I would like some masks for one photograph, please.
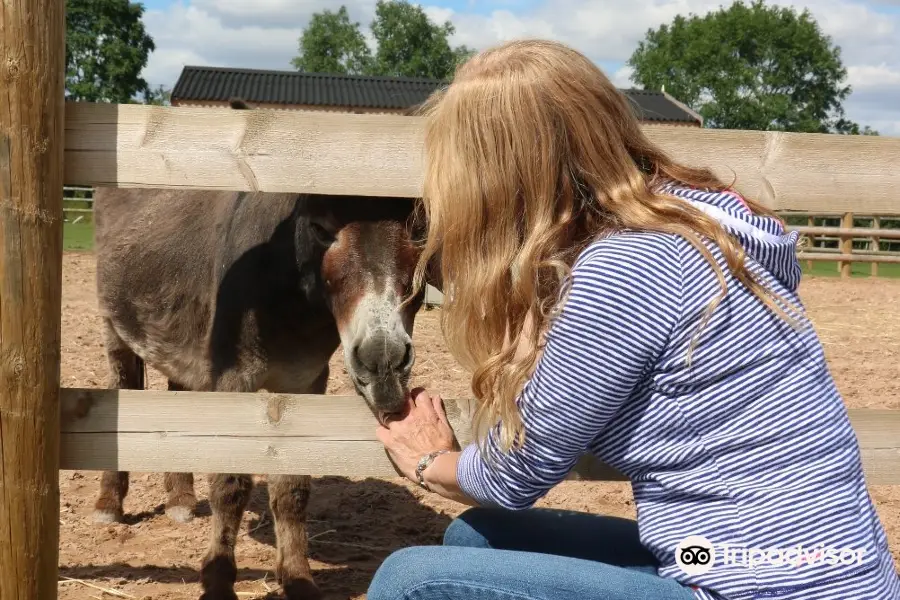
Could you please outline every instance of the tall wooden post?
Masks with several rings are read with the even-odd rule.
[[[65,0],[0,0],[0,599],[5,600],[53,600],[57,599],[59,540],[59,407],[64,104]]]
[[[848,255],[852,254],[853,248],[853,236],[844,236],[840,238],[840,247],[841,254]],[[852,270],[852,263],[847,261],[840,261],[838,267],[842,278],[850,278]],[[852,213],[846,213],[842,216],[841,227],[849,229],[853,227],[854,222]]]
[[[810,251],[815,251],[815,238],[813,235],[809,235],[810,247],[811,245]],[[807,226],[811,227],[815,226],[815,219],[812,215],[808,217]],[[813,261],[809,260],[807,262],[807,267],[811,272],[813,268]]]
[[[872,248],[874,252],[880,252],[880,240],[878,237],[874,237],[872,241]],[[871,265],[871,277],[878,277],[878,263],[874,261]],[[880,229],[880,217],[876,215],[873,219],[873,229]]]

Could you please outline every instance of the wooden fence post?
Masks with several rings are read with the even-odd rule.
[[[874,237],[872,241],[873,245],[873,252],[880,252],[880,240],[878,237]],[[870,273],[872,277],[878,277],[878,263],[874,261],[871,265],[871,269]],[[873,219],[873,229],[880,229],[880,217],[876,215]]]
[[[810,244],[810,251],[815,251],[815,238],[813,235],[809,235],[808,237]],[[807,220],[807,226],[811,227],[815,226],[815,220],[814,216],[809,216]],[[811,271],[813,268],[813,261],[809,260],[811,261],[807,261],[807,268]]]
[[[4,0],[0,7],[0,87],[4,93],[0,111],[0,333],[0,541],[0,597],[4,600],[53,600],[57,599],[59,542],[59,411],[63,166],[65,27],[65,0]]]
[[[840,246],[841,254],[852,254],[853,248],[853,236],[846,236],[840,238]],[[838,263],[842,279],[851,277],[852,262],[842,261]],[[844,213],[842,218],[841,225],[842,228],[853,228],[853,213]]]

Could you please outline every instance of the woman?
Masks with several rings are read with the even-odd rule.
[[[708,170],[689,168],[670,159],[645,137],[627,101],[586,57],[558,43],[521,40],[481,53],[462,66],[450,87],[437,93],[426,106],[424,203],[429,232],[417,274],[419,286],[429,260],[438,265],[448,301],[441,312],[445,337],[454,356],[473,373],[478,444],[457,451],[439,396],[414,391],[408,411],[377,432],[401,472],[434,493],[476,506],[451,523],[442,546],[407,548],[390,556],[375,575],[368,600],[433,599],[597,600],[662,599],[898,600],[900,588],[883,529],[868,495],[854,432],[796,291],[800,278],[795,233],[787,233],[771,212],[734,192]],[[528,508],[565,477],[585,451],[592,453],[631,479],[638,521]]]

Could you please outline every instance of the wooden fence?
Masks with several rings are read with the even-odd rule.
[[[394,477],[398,476],[375,436],[373,415],[360,398],[348,397],[258,393],[250,394],[215,392],[174,392],[146,390],[63,389],[61,395],[62,432],[60,468],[75,470],[124,470],[148,472],[207,472],[329,475],[363,477]],[[900,411],[867,409],[851,411],[851,420],[861,445],[867,481],[871,484],[900,484],[900,438]],[[471,403],[463,399],[445,400],[448,416],[461,445],[471,441],[468,419]],[[624,476],[586,455],[571,477],[578,479],[622,480]]]
[[[125,469],[159,471],[292,472],[344,475],[390,475],[394,473],[374,436],[374,424],[361,399],[212,393],[59,389],[63,185],[219,189],[417,196],[421,185],[421,122],[410,117],[64,103],[65,20],[63,0],[7,0],[0,35],[0,73],[7,105],[0,113],[0,364],[0,596],[5,600],[48,600],[56,598],[59,530],[58,469]],[[888,215],[900,213],[900,139],[653,127],[646,132],[665,149],[689,163],[712,166],[723,178],[737,177],[737,187],[780,210]],[[867,478],[872,483],[900,484],[900,412],[855,409],[850,415],[861,445]],[[468,440],[467,402],[449,403],[458,437]],[[611,478],[616,474],[587,458],[578,471],[585,478]]]
[[[879,276],[878,264],[900,264],[900,215],[861,215],[850,212],[839,214],[821,212],[817,214],[785,211],[780,214],[786,219],[789,229],[797,231],[808,239],[807,250],[800,253],[800,258],[807,261],[809,267],[816,261],[836,262],[838,271],[842,277],[850,277],[852,263],[869,263],[871,276]]]
[[[88,220],[92,220],[93,212],[93,188],[84,186],[64,186],[63,193],[63,214],[64,222],[73,224]]]

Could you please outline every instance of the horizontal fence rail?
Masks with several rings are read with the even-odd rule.
[[[67,102],[65,126],[65,179],[66,185],[249,190],[380,196],[421,194],[422,160],[421,118],[392,115],[364,115],[132,105]],[[900,138],[645,126],[645,133],[679,161],[711,168],[726,181],[736,181],[735,188],[778,210],[849,212],[864,214],[897,214],[900,185]]]
[[[108,470],[332,475],[367,477],[397,477],[397,473],[375,435],[376,421],[363,400],[357,397],[256,393],[190,392],[82,389],[70,388],[61,390],[61,468],[69,470]],[[860,444],[867,481],[871,484],[900,484],[900,411],[861,409],[849,411],[851,420]],[[471,404],[465,400],[445,400],[448,417],[461,445],[471,442],[470,417]],[[623,480],[621,473],[585,455],[569,478],[573,479],[602,480]]]
[[[841,215],[801,214],[788,212],[782,214],[789,224],[789,228],[801,234],[809,241],[806,251],[800,254],[800,260],[807,260],[807,266],[811,268],[813,262],[837,262],[837,271],[844,277],[851,277],[853,263],[868,263],[870,276],[879,276],[879,264],[900,264],[900,220],[897,215],[889,216],[874,215],[864,216],[848,212]],[[836,226],[825,225],[828,221],[836,222]],[[797,225],[797,221],[806,223],[806,225]],[[821,221],[820,225],[815,224],[817,220]]]
[[[77,223],[93,216],[93,188],[85,186],[64,186],[63,191],[63,216],[65,222]]]
[[[883,239],[900,239],[900,229],[851,228],[833,227],[801,226],[788,228],[803,235],[863,238],[875,237]]]
[[[872,254],[827,252],[802,252],[797,255],[800,260],[848,263],[860,262],[869,263],[900,264],[900,256],[896,256]]]

